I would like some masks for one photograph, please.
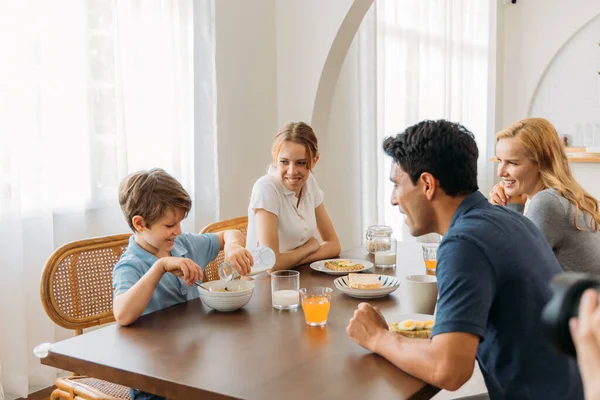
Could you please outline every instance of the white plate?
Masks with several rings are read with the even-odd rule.
[[[361,289],[349,288],[348,283],[349,279],[346,275],[335,279],[334,283],[337,289],[352,297],[363,299],[368,299],[384,297],[395,291],[401,285],[401,281],[395,277],[384,275],[377,275],[382,284],[382,288],[372,289]]]
[[[332,259],[317,261],[310,264],[310,266],[313,270],[326,273],[332,275],[346,275],[351,272],[356,273],[365,271],[373,268],[374,265],[370,262],[365,260],[355,259],[349,259],[343,258],[343,260],[347,260],[354,263],[363,264],[364,268],[360,270],[350,271],[337,271],[331,270],[325,267],[324,264],[327,261],[338,261],[341,259]]]
[[[401,322],[405,320],[411,319],[417,321],[424,321],[433,319],[436,320],[434,315],[427,314],[409,313],[406,314],[402,314],[384,315],[388,324],[388,325],[393,322]]]

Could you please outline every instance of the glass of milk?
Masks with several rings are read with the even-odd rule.
[[[390,237],[385,240],[390,244],[383,247],[386,249],[384,250],[374,252],[375,266],[381,268],[394,268],[396,265],[397,248],[397,244],[396,239]]]
[[[284,310],[294,310],[298,308],[300,303],[299,286],[299,278],[300,274],[298,271],[290,270],[283,270],[281,271],[276,271],[271,273],[271,278],[272,306],[277,309]]]

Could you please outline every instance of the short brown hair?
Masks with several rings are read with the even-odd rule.
[[[305,148],[308,155],[307,166],[309,170],[312,168],[312,162],[318,155],[318,140],[311,126],[303,122],[290,122],[283,127],[276,135],[273,143],[272,152],[273,161],[276,162],[276,158],[285,142],[291,142],[303,145]]]
[[[119,203],[129,225],[134,232],[137,232],[132,222],[132,218],[137,215],[141,216],[148,227],[165,215],[168,210],[183,210],[186,217],[191,209],[192,202],[191,198],[179,182],[165,171],[159,168],[154,168],[147,171],[139,171],[131,174],[124,179],[119,186]]]

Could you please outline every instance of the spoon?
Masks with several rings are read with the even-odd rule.
[[[205,290],[209,291],[211,290],[207,287],[202,285],[204,284],[203,283],[199,283],[197,280],[195,283],[194,281],[194,284]]]

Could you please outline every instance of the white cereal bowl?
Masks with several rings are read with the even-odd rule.
[[[224,281],[220,280],[203,283],[198,289],[200,297],[205,305],[217,311],[226,312],[234,311],[244,306],[250,301],[255,287],[253,282],[240,280],[232,281]],[[221,292],[216,290],[226,288],[233,290],[232,292]]]

